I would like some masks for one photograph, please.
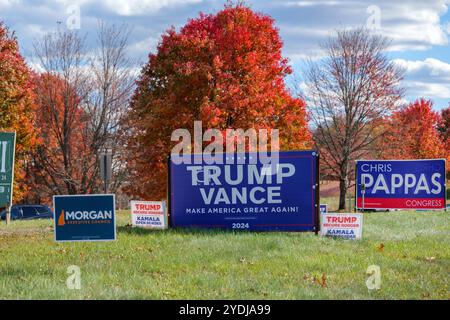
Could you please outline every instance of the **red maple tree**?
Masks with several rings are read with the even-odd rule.
[[[394,113],[390,119],[389,124],[390,127],[389,134],[383,142],[384,158],[404,159],[442,158],[446,156],[446,149],[438,131],[438,127],[441,122],[441,117],[439,113],[433,110],[433,105],[432,101],[421,98]]]
[[[291,96],[284,83],[285,77],[292,72],[287,60],[282,57],[282,43],[272,18],[253,11],[242,4],[228,5],[216,14],[201,14],[198,18],[190,20],[178,33],[173,27],[163,35],[155,54],[150,54],[148,62],[142,70],[126,121],[128,138],[127,145],[129,151],[127,161],[132,177],[127,190],[131,194],[145,198],[165,196],[166,158],[171,149],[171,134],[174,129],[185,128],[192,132],[194,120],[201,120],[204,128],[216,128],[220,130],[242,128],[268,129],[273,128],[280,129],[280,148],[285,150],[306,148],[311,146],[311,137],[308,129],[304,101]]]
[[[441,120],[439,124],[439,130],[440,136],[445,148],[445,152],[446,152],[445,156],[447,160],[447,178],[450,179],[450,103],[449,106],[441,111]]]

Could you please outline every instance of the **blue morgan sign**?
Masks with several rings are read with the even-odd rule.
[[[116,239],[115,212],[115,195],[62,195],[60,196],[54,196],[53,201],[54,207],[55,241],[108,241]]]

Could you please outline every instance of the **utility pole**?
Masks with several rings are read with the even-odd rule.
[[[100,154],[100,175],[103,180],[104,184],[104,193],[107,194],[108,192],[108,184],[111,179],[112,173],[112,154],[110,150],[108,150],[105,146],[104,152]]]
[[[361,184],[361,188],[362,200],[362,211],[364,214],[364,209],[365,193],[365,184]]]

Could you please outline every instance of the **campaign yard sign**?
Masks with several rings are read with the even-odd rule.
[[[334,214],[326,214],[322,215],[321,232],[321,236],[331,237],[354,240],[355,239],[362,239],[362,228],[363,218],[362,214],[348,214],[336,213]]]
[[[243,153],[225,154],[224,157],[241,160],[230,164],[227,160],[220,164],[206,164],[212,162],[200,154],[191,155],[190,164],[174,162],[174,156],[171,156],[169,163],[169,208],[171,227],[189,227],[239,229],[265,231],[318,231],[320,227],[319,219],[318,194],[318,154],[314,151],[294,151],[292,152],[280,152],[277,164],[265,164],[261,161],[251,161],[259,155],[255,153]]]
[[[13,191],[14,169],[14,163],[16,132],[0,132],[0,207],[7,207],[11,206]]]
[[[55,233],[55,241],[108,241],[116,239],[115,202],[115,196],[112,194],[104,194],[100,195],[59,195],[53,197]]]
[[[322,214],[326,214],[328,211],[328,205],[326,204],[320,204],[320,213]]]
[[[131,205],[132,225],[138,227],[157,229],[167,229],[166,214],[166,209],[165,202],[161,201],[131,201]]]
[[[356,179],[357,208],[374,209],[444,209],[446,205],[445,184],[445,168],[446,164],[444,159],[432,159],[430,160],[358,160],[356,163],[357,181]]]

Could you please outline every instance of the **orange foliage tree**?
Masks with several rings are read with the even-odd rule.
[[[447,160],[447,178],[450,179],[450,104],[449,106],[441,111],[441,121],[439,125],[439,131],[441,138],[442,141],[446,151],[445,150],[446,154],[445,156]]]
[[[112,157],[112,176],[109,182],[108,191],[114,193],[119,189],[126,178],[126,168],[119,160],[124,145],[117,139],[121,118],[127,107],[134,83],[132,76],[131,63],[126,54],[129,29],[125,26],[110,25],[100,22],[97,33],[96,49],[88,53],[84,38],[79,35],[77,31],[58,28],[55,32],[48,33],[34,43],[34,54],[42,72],[34,77],[35,85],[35,103],[37,107],[36,128],[40,128],[42,142],[35,151],[30,153],[30,160],[27,167],[27,181],[33,185],[32,192],[26,200],[30,202],[49,202],[52,195],[63,194],[79,194],[100,193],[104,186],[100,176],[100,153],[108,151]]]
[[[35,90],[35,97],[34,101],[37,108],[36,117],[36,127],[40,129],[40,143],[30,154],[30,161],[27,167],[27,180],[32,189],[28,195],[27,200],[38,203],[42,202],[49,203],[53,194],[68,194],[81,192],[79,184],[88,167],[82,164],[88,153],[85,140],[84,130],[86,121],[85,113],[81,107],[81,103],[75,89],[66,81],[58,76],[47,73],[34,76]]]
[[[24,181],[24,165],[28,151],[32,149],[37,143],[37,137],[34,125],[33,86],[30,76],[30,72],[23,58],[20,54],[17,40],[0,21],[0,131],[16,131],[17,135],[14,195],[14,202],[21,200],[28,189]]]
[[[383,155],[385,158],[400,159],[444,158],[446,154],[445,146],[438,131],[438,127],[441,122],[441,118],[440,114],[432,109],[433,103],[429,100],[421,98],[401,109],[393,114],[389,122],[390,132],[383,141],[384,151]]]
[[[269,129],[274,128],[279,129],[281,150],[310,148],[311,137],[308,129],[304,101],[291,96],[284,83],[285,77],[292,72],[286,59],[281,56],[282,43],[272,18],[262,14],[256,13],[243,4],[229,5],[215,15],[200,14],[198,18],[191,20],[178,32],[172,28],[163,35],[157,49],[157,54],[149,54],[149,60],[141,72],[126,121],[127,129],[128,164],[133,182],[128,187],[127,192],[145,198],[151,197],[160,198],[165,196],[166,158],[171,149],[171,134],[174,129],[185,128],[193,132],[194,120],[201,120],[204,128],[215,128],[221,130],[242,128]]]

